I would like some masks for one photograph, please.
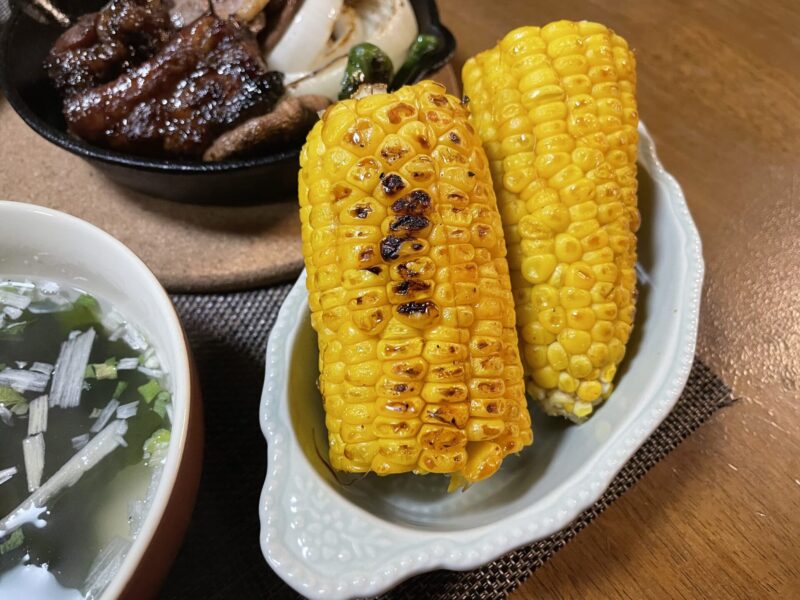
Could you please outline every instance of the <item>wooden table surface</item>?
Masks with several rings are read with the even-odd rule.
[[[774,0],[756,3],[745,0],[689,1],[443,0],[440,4],[443,20],[458,38],[457,68],[471,55],[491,45],[508,30],[524,24],[543,24],[560,18],[600,20],[625,37],[637,53],[640,114],[655,139],[663,162],[681,183],[704,244],[706,276],[698,349],[700,357],[731,385],[740,402],[719,412],[517,590],[511,598],[800,598],[800,170],[800,1]]]

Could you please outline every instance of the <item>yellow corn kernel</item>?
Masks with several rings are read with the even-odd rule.
[[[593,365],[587,356],[583,355],[574,355],[570,357],[569,364],[569,372],[575,379],[583,379],[589,376],[593,369]]]
[[[532,373],[534,382],[541,387],[548,389],[556,388],[558,384],[558,378],[559,374],[550,366],[546,366],[540,369],[534,369]]]
[[[578,386],[578,381],[568,373],[563,371],[559,374],[558,385],[558,389],[566,393],[571,394],[577,390]]]
[[[522,329],[522,335],[526,344],[534,344],[545,345],[550,343],[555,340],[555,334],[544,327],[540,322],[526,324]],[[612,328],[610,337],[613,336],[613,328]]]
[[[582,354],[586,352],[591,344],[591,335],[585,331],[570,328],[566,328],[558,334],[558,339],[570,355]]]
[[[601,381],[608,383],[612,381],[616,373],[617,369],[616,365],[612,364],[608,364],[603,370],[600,375]]]
[[[566,311],[560,306],[556,306],[555,308],[544,310],[538,314],[539,322],[543,328],[552,334],[558,334],[562,331],[566,324]]]
[[[584,402],[591,403],[595,401],[600,397],[602,389],[600,381],[583,381],[578,387],[577,394],[578,398]]]
[[[592,302],[591,294],[584,289],[577,288],[577,287],[566,286],[561,288],[559,294],[560,304],[564,309],[569,310],[591,306]]]
[[[422,425],[422,421],[418,419],[413,419],[393,418],[382,416],[377,416],[372,423],[372,431],[376,439],[403,438],[415,437]]]
[[[506,453],[499,444],[483,441],[471,442],[468,446],[468,452],[469,456],[467,463],[464,467],[464,476],[469,481],[479,481],[485,479],[495,473],[499,467]]]
[[[567,313],[567,326],[576,329],[587,331],[591,329],[596,321],[596,317],[594,312],[591,308],[587,308],[572,308]]]
[[[537,254],[529,257],[523,260],[522,267],[523,276],[531,283],[542,283],[548,280],[557,264],[557,260],[556,256],[548,254]]]
[[[495,439],[501,435],[505,430],[505,424],[503,419],[487,419],[473,418],[469,420],[466,429],[468,441],[482,441]]]
[[[563,346],[558,342],[553,342],[548,346],[546,355],[547,357],[547,362],[555,371],[562,371],[566,369],[569,363],[569,357]]]

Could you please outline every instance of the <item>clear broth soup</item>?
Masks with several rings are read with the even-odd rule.
[[[83,291],[47,281],[16,280],[0,281],[0,598],[98,598],[120,566],[139,531],[157,487],[168,446],[172,407],[170,382],[156,353],[138,329],[106,302]]]

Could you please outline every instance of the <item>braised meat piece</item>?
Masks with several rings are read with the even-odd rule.
[[[70,131],[85,140],[114,149],[153,156],[174,156],[199,157],[221,133],[252,117],[270,112],[284,92],[281,73],[267,71],[252,33],[234,20],[222,20],[208,13],[180,30],[150,58],[112,81],[67,97],[64,106],[64,113]]]
[[[65,96],[112,80],[128,69],[151,57],[167,40],[173,32],[168,13],[158,0],[113,0],[100,11],[84,15],[57,39],[45,62],[45,67],[56,88]]]
[[[209,0],[163,0],[168,10],[172,24],[177,28],[182,28],[208,12],[213,3]],[[215,9],[213,13],[221,16]]]

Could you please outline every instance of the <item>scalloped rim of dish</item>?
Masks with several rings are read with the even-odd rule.
[[[334,581],[318,575],[285,544],[282,535],[280,503],[287,486],[289,470],[284,468],[302,454],[285,410],[288,379],[288,367],[293,343],[303,319],[297,318],[308,310],[304,270],[285,300],[268,340],[265,378],[260,414],[261,427],[268,444],[268,470],[259,505],[261,550],[271,567],[285,582],[304,595],[327,599],[373,596],[382,593],[411,576],[440,568],[461,571],[469,570],[489,562],[516,548],[538,541],[562,529],[600,498],[620,470],[671,411],[686,383],[694,360],[704,268],[700,236],[689,212],[682,189],[673,176],[665,170],[657,156],[653,140],[645,126],[640,123],[638,132],[645,143],[639,161],[655,181],[667,188],[671,201],[669,206],[685,236],[685,294],[676,353],[670,357],[672,367],[661,385],[657,401],[644,408],[640,418],[620,431],[617,442],[606,444],[592,460],[591,468],[573,475],[558,489],[559,501],[537,504],[511,515],[492,525],[450,532],[415,532],[416,543],[394,548],[388,561],[369,573],[347,574]],[[348,505],[348,509],[383,532],[408,532],[405,528],[377,517],[355,505]]]

